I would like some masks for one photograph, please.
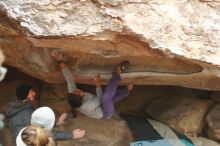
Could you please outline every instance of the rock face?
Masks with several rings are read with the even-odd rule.
[[[177,85],[194,88],[214,90],[220,90],[220,71],[218,65],[220,65],[219,52],[220,18],[219,1],[205,1],[201,0],[189,1],[184,0],[182,1],[175,0],[169,1],[164,0],[158,1],[130,0],[45,0],[41,2],[34,0],[0,0],[0,7],[1,11],[0,20],[0,47],[6,55],[6,64],[17,68],[21,71],[49,83],[62,83],[64,80],[55,62],[50,58],[50,50],[58,48],[66,56],[65,60],[71,69],[77,82],[93,84],[93,76],[98,72],[102,73],[105,83],[109,79],[112,68],[123,60],[128,59],[131,63],[131,67],[124,76],[124,83],[133,82],[136,84],[149,85]]]
[[[81,128],[86,130],[86,135],[83,139],[66,141],[64,142],[59,142],[59,146],[80,146],[84,145],[89,146],[93,145],[96,146],[126,146],[133,141],[133,137],[131,132],[126,124],[117,114],[117,113],[121,112],[130,113],[137,113],[141,111],[148,103],[154,99],[158,99],[158,97],[169,97],[172,95],[177,98],[171,100],[183,102],[183,104],[190,100],[190,104],[187,104],[187,109],[191,110],[193,102],[196,108],[190,112],[185,112],[188,110],[179,110],[177,115],[176,120],[180,119],[178,115],[188,115],[189,118],[185,118],[185,121],[181,123],[186,125],[187,130],[194,127],[186,123],[197,123],[198,126],[203,122],[201,116],[202,118],[204,110],[205,105],[210,105],[210,100],[206,104],[201,102],[195,102],[195,98],[186,99],[186,100],[180,99],[179,94],[186,96],[192,95],[191,96],[196,97],[201,95],[205,95],[204,91],[200,92],[199,90],[180,88],[182,87],[160,86],[135,86],[135,90],[124,100],[120,101],[116,104],[116,114],[112,118],[107,120],[100,120],[92,119],[84,115],[79,113],[79,115],[76,119],[72,117],[70,113],[68,115],[65,126],[59,128],[65,131],[70,131],[76,128]],[[17,72],[15,73],[10,70],[7,75],[11,76],[11,72],[15,76],[16,76],[14,80],[12,79],[8,81],[9,77],[6,77],[7,80],[0,82],[0,113],[5,113],[9,102],[15,101],[16,99],[15,91],[17,86],[22,83],[27,83],[33,86],[37,94],[37,96],[40,101],[40,106],[49,106],[55,111],[57,119],[62,112],[69,112],[70,109],[66,99],[64,97],[66,90],[63,85],[50,85],[40,81],[33,78],[25,78]],[[11,134],[8,128],[8,121],[7,116],[5,122],[6,125],[4,129],[0,131],[0,139],[1,143],[5,146],[12,146]],[[199,137],[197,138],[193,137],[195,138],[191,138],[195,146],[218,146],[220,145],[210,140]],[[83,86],[79,88],[89,92],[95,92],[95,87],[91,86]],[[202,109],[200,114],[197,109]],[[194,115],[194,119],[190,117]],[[176,106],[171,106],[174,107],[174,111]],[[195,115],[196,111],[198,113]],[[162,103],[164,106],[166,105]],[[162,111],[166,113],[168,112]]]
[[[208,137],[214,140],[220,141],[220,117],[219,119],[220,115],[219,117],[220,104],[219,103],[213,107],[208,114],[206,118],[206,119],[208,126]]]
[[[219,144],[214,141],[201,137],[196,137],[198,138],[192,137],[190,138],[195,146],[219,146]]]
[[[200,99],[193,97],[161,97],[163,98],[158,98],[152,101],[147,107],[145,111],[149,114],[154,118],[185,134],[189,136],[196,136],[201,133],[203,127],[205,123],[204,119],[206,114],[209,109],[213,104],[214,103],[210,100]]]

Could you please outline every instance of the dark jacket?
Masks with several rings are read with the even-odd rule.
[[[13,139],[14,143],[15,141],[17,136],[20,130],[27,126],[28,125],[30,125],[31,116],[34,110],[35,110],[33,106],[29,101],[25,100],[24,100],[22,101],[21,101],[13,103],[10,104],[6,112],[7,115],[9,119],[9,124],[11,131]]]
[[[64,131],[60,131],[53,129],[52,131],[53,137],[55,141],[60,141],[71,140],[73,137],[73,133],[71,132]]]

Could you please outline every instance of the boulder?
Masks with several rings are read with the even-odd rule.
[[[127,73],[124,74],[122,84],[130,82],[141,85],[175,85],[201,89],[216,90],[220,90],[220,70],[219,49],[220,21],[219,1],[180,1],[176,0],[170,1],[163,0],[159,1],[131,0],[68,0],[48,0],[40,2],[36,0],[5,0],[0,2],[0,46],[6,57],[6,65],[13,66],[25,73],[49,83],[61,84],[65,82],[56,62],[50,57],[50,50],[59,50],[65,55],[65,61],[70,68],[77,82],[89,84],[94,84],[93,77],[99,71],[104,79],[103,84],[106,84],[111,75],[112,69],[123,60],[127,59],[131,62],[131,66]]]
[[[70,112],[71,108],[66,97],[67,93],[60,90],[61,88],[65,91],[67,90],[63,88],[66,86],[64,84],[63,87],[59,85],[53,86],[55,85],[45,84],[44,84],[41,89],[40,94],[41,92],[41,96],[40,100],[41,106],[48,106],[52,108],[52,109],[58,113],[69,112]],[[57,88],[58,87],[60,88]]]
[[[208,125],[208,137],[211,139],[215,140],[220,141],[220,118],[219,113],[220,109],[220,105],[219,103],[213,107],[210,111],[206,117],[206,121]]]
[[[216,102],[219,103],[220,101],[220,92],[218,91],[213,91],[211,94],[211,99]]]
[[[216,142],[203,137],[190,137],[190,138],[195,146],[220,146],[220,144],[219,144]]]
[[[60,129],[68,131],[70,131],[73,129],[78,128],[85,129],[86,133],[85,137],[81,139],[68,141],[58,142],[58,145],[63,146],[67,146],[71,145],[78,146],[86,145],[105,146],[103,145],[110,146],[124,146],[129,145],[129,144],[133,139],[131,132],[127,125],[125,121],[124,121],[120,118],[116,116],[114,116],[110,119],[105,120],[101,119],[100,120],[94,119],[89,118],[79,113],[78,118],[74,119],[70,116],[69,115],[66,124],[62,127]]]
[[[166,124],[175,129],[189,136],[196,136],[201,133],[201,131],[205,123],[205,119],[204,121],[205,116],[209,109],[213,104],[214,103],[210,100],[204,99],[199,99],[195,97],[183,97],[185,96],[179,97],[173,97],[169,96],[171,97],[162,97],[155,99],[147,106],[145,111],[154,118],[161,122]]]

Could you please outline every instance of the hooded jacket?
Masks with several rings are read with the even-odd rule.
[[[25,127],[30,124],[31,116],[34,111],[34,108],[31,103],[27,100],[22,100],[24,101],[21,101],[13,103],[10,104],[6,112],[6,114],[9,119],[9,124],[11,131],[14,143],[15,143],[15,140],[20,130],[24,128]]]
[[[57,141],[69,140],[73,138],[73,133],[71,132],[62,131],[58,131],[53,129],[55,122],[55,116],[54,112],[51,108],[47,107],[41,107],[34,111],[31,117],[31,125],[34,125],[42,127],[52,132],[54,140]]]

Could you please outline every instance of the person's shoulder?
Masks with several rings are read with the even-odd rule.
[[[26,106],[24,106],[28,103],[27,102],[21,101],[17,102],[14,102],[10,103],[10,104],[7,109],[6,114],[8,117],[12,117],[16,115],[22,111]]]
[[[88,92],[84,92],[84,94],[83,98],[88,99],[94,98],[96,95],[93,94]]]
[[[23,106],[25,109],[29,109],[34,110],[35,108],[31,102],[30,101],[26,102],[27,103]]]
[[[19,106],[21,103],[20,103],[16,101],[11,101],[13,102],[9,102],[8,107],[9,108],[11,108]]]

